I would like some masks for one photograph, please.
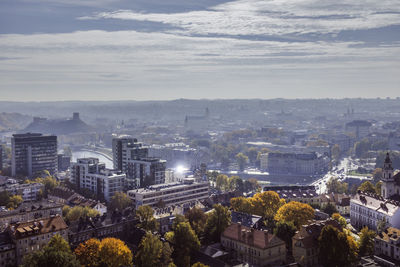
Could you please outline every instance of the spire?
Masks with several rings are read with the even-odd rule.
[[[385,160],[385,163],[390,163],[391,165],[392,162],[389,155],[389,152],[387,152]]]

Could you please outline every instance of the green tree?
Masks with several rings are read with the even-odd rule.
[[[200,238],[204,235],[204,231],[207,219],[207,215],[200,209],[196,207],[194,207],[188,211],[185,215],[185,216],[189,222],[192,228],[195,232],[198,237]]]
[[[247,150],[246,154],[250,162],[254,164],[255,163],[257,159],[258,153],[257,149],[254,147],[252,147]]]
[[[39,266],[44,267],[51,267],[55,266],[60,267],[80,267],[80,264],[75,255],[71,251],[69,244],[58,234],[53,236],[48,244],[42,249],[30,254],[28,254],[23,258],[23,262],[22,267],[35,267]]]
[[[257,179],[253,178],[250,178],[244,182],[244,191],[247,192],[253,191],[254,192],[259,191],[261,190],[261,186],[259,184]]]
[[[111,198],[111,200],[109,206],[110,210],[117,210],[121,211],[128,207],[132,205],[132,201],[125,193],[121,192],[116,192]]]
[[[185,216],[178,214],[176,215],[175,216],[175,217],[173,221],[172,228],[173,231],[177,226],[179,224],[182,222],[186,222],[188,221]]]
[[[206,240],[209,241],[219,242],[220,241],[220,237],[224,230],[230,225],[231,219],[231,214],[228,208],[225,207],[219,204],[217,204],[213,206],[214,210],[209,213],[206,224],[205,228]]]
[[[320,262],[323,266],[330,267],[344,266],[348,265],[350,256],[350,249],[348,241],[346,235],[331,225],[326,225],[328,226],[324,226],[318,239],[319,247],[319,258]]]
[[[100,215],[98,211],[87,206],[84,207],[80,206],[76,206],[72,208],[65,207],[64,209],[63,207],[63,213],[66,212],[64,218],[70,222],[78,220],[79,218],[83,218],[90,217],[92,218],[97,216]]]
[[[322,211],[326,213],[330,216],[333,214],[338,212],[335,205],[334,205],[330,202],[328,203],[323,207]]]
[[[235,157],[240,170],[241,171],[243,171],[248,161],[248,157],[242,153],[238,153]]]
[[[243,192],[244,190],[244,184],[242,179],[238,176],[233,176],[228,179],[228,187],[230,191],[236,191]]]
[[[368,229],[368,227],[363,227],[360,232],[359,247],[359,252],[360,256],[372,255],[374,251],[374,239],[376,235],[376,232]]]
[[[296,226],[292,223],[294,222],[287,222],[283,221],[281,222],[277,222],[274,230],[274,234],[280,238],[286,243],[286,247],[290,249],[292,248],[292,238],[295,234],[297,230]]]
[[[188,222],[182,222],[176,226],[173,232],[169,232],[168,239],[174,246],[173,256],[174,260],[178,267],[186,267],[190,265],[190,256],[192,252],[200,248],[200,243],[198,238]]]
[[[221,174],[219,174],[216,179],[216,188],[221,191],[226,191],[228,187],[228,176]]]
[[[386,230],[388,226],[388,225],[385,219],[380,219],[382,220],[379,220],[377,227],[377,232],[380,233]]]
[[[372,176],[373,174],[373,181],[376,183],[380,181],[382,179],[383,175],[382,168],[377,168],[373,171]]]
[[[294,201],[292,201],[288,203],[279,208],[275,216],[275,220],[279,222],[293,222],[297,229],[300,229],[301,225],[305,224],[310,220],[314,218],[314,210],[310,205]]]
[[[141,241],[135,258],[136,260],[136,264],[140,267],[153,267],[158,266],[167,267],[172,261],[171,256],[172,250],[168,243],[162,242],[159,237],[148,232],[144,236]]]
[[[237,212],[241,212],[251,214],[253,213],[253,208],[250,202],[250,198],[245,198],[241,196],[242,197],[231,198],[230,202],[231,206],[232,209]]]
[[[377,191],[375,186],[369,181],[366,181],[362,183],[358,188],[358,190],[360,190],[364,192],[370,193],[374,193],[375,195],[376,191]]]
[[[330,193],[347,193],[348,189],[348,184],[346,183],[341,183],[338,179],[338,178],[331,177],[326,184],[326,186],[329,194]]]
[[[152,208],[149,206],[145,205],[139,207],[136,212],[136,216],[139,220],[139,227],[146,230],[147,231],[151,231],[153,232],[157,230],[159,226],[157,221],[154,217],[154,212]]]

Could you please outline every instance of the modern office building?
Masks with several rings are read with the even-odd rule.
[[[57,155],[58,161],[58,170],[59,172],[66,171],[70,166],[71,161],[71,157],[64,154],[59,154]]]
[[[145,187],[151,185],[160,184],[164,184],[165,182],[166,160],[161,160],[157,158],[142,158],[138,159],[128,159],[127,162],[127,172],[126,170],[127,180],[129,188],[140,187]]]
[[[39,133],[27,133],[25,134],[14,134],[11,140],[12,146],[12,176],[25,176],[32,177],[46,170],[50,172],[50,174],[56,174],[57,170],[57,136],[52,135],[50,136],[46,136]]]
[[[160,184],[151,186],[146,188],[142,188],[134,190],[129,190],[127,194],[133,200],[133,204],[137,207],[144,205],[148,205],[152,207],[156,207],[161,204],[166,207],[176,205],[189,203],[203,200],[209,198],[209,186],[208,182],[197,182],[193,179],[184,179],[184,181],[178,183]]]
[[[124,159],[126,159],[127,147],[130,144],[137,144],[137,139],[130,137],[132,136],[126,135],[120,135],[122,136],[115,137],[113,138],[112,143],[113,163],[113,168],[117,170],[124,171],[125,169],[123,165]]]
[[[111,197],[117,192],[123,192],[125,187],[126,175],[120,171],[107,169],[106,168],[104,163],[100,163],[97,158],[81,158],[76,160],[78,161],[72,164],[71,169],[71,182],[77,186],[77,188],[82,189],[84,188],[89,190],[95,194],[100,199],[104,197],[105,201],[110,201]]]

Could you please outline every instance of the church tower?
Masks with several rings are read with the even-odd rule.
[[[383,167],[382,174],[382,181],[381,194],[385,199],[390,197],[395,194],[395,182],[393,178],[393,171],[392,162],[389,156],[389,152],[388,154],[387,152]]]

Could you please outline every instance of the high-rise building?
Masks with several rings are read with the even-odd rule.
[[[114,169],[119,170],[126,173],[127,183],[128,189],[131,189],[156,184],[160,184],[165,183],[165,179],[166,161],[155,157],[149,157],[149,148],[130,136],[125,135],[119,137],[113,138],[113,157]]]
[[[125,185],[126,175],[121,172],[122,171],[106,169],[105,163],[100,163],[97,158],[79,158],[76,163],[72,163],[71,170],[71,183],[75,184],[79,189],[85,189],[89,190],[95,194],[99,198],[105,197],[103,198],[107,201],[110,201],[111,197],[117,192],[123,192]]]
[[[16,176],[19,175],[31,177],[42,172],[42,171],[46,170],[53,174],[57,173],[57,136],[52,135],[48,136],[45,136],[39,133],[28,133],[24,134],[14,134],[11,140],[12,146],[12,176]]]
[[[58,154],[58,170],[59,172],[66,171],[70,166],[71,161],[71,157],[64,154]]]

